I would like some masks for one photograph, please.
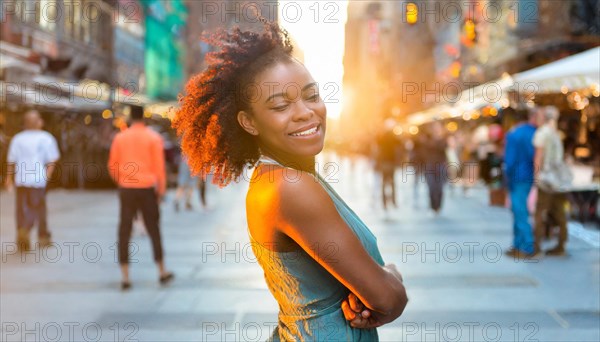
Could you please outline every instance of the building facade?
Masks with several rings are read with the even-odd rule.
[[[115,14],[115,18],[113,48],[113,56],[116,75],[116,82],[118,86],[125,89],[124,91],[130,93],[134,92],[140,94],[145,94],[145,71],[144,67],[145,49],[145,25],[143,9],[140,1],[136,0],[118,0],[117,4],[118,10]]]
[[[113,129],[112,121],[102,117],[102,113],[111,108],[111,88],[116,82],[113,60],[113,20],[116,2],[112,0],[43,0],[39,1],[17,0],[7,0],[2,2],[0,42],[0,114],[6,136],[11,137],[22,129],[22,114],[28,109],[34,108],[40,111],[45,121],[45,128],[57,138],[61,152],[60,170],[50,184],[68,187],[100,186],[110,181],[104,166],[103,156]]]
[[[145,17],[145,80],[146,92],[149,97],[158,101],[174,101],[182,89],[184,78],[184,70],[186,49],[185,34],[185,26],[188,15],[184,0],[149,0],[142,1]]]

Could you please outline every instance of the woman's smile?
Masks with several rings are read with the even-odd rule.
[[[321,123],[315,123],[310,125],[309,125],[302,128],[294,132],[289,134],[291,136],[295,138],[301,138],[305,139],[307,138],[311,138],[322,135]]]

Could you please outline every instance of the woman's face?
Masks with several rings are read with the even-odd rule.
[[[276,64],[258,75],[247,93],[250,100],[251,113],[241,111],[238,115],[238,120],[245,130],[259,139],[259,143],[264,149],[284,158],[300,158],[313,157],[322,151],[326,127],[326,108],[319,94],[318,86],[304,66],[297,62]]]

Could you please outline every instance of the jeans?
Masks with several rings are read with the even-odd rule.
[[[513,184],[510,189],[511,208],[513,215],[513,233],[514,237],[513,244],[514,248],[522,252],[529,253],[534,253],[534,242],[532,228],[528,220],[529,218],[529,213],[527,207],[527,199],[533,184],[529,183],[518,182]]]
[[[20,187],[16,187],[16,218],[17,228],[30,230],[37,221],[38,227],[38,237],[49,237],[50,235],[48,231],[47,224],[46,192],[46,188]]]

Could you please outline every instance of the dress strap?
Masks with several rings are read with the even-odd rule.
[[[299,170],[286,166],[285,166],[273,159],[269,157],[262,155],[259,158],[258,162],[263,164],[270,165],[276,165],[285,168],[298,171]],[[316,179],[322,183],[326,183],[325,182],[317,171],[315,174]]]
[[[283,167],[284,167],[282,164],[269,157],[262,155],[261,155],[258,161],[259,163],[271,165],[277,165]]]

